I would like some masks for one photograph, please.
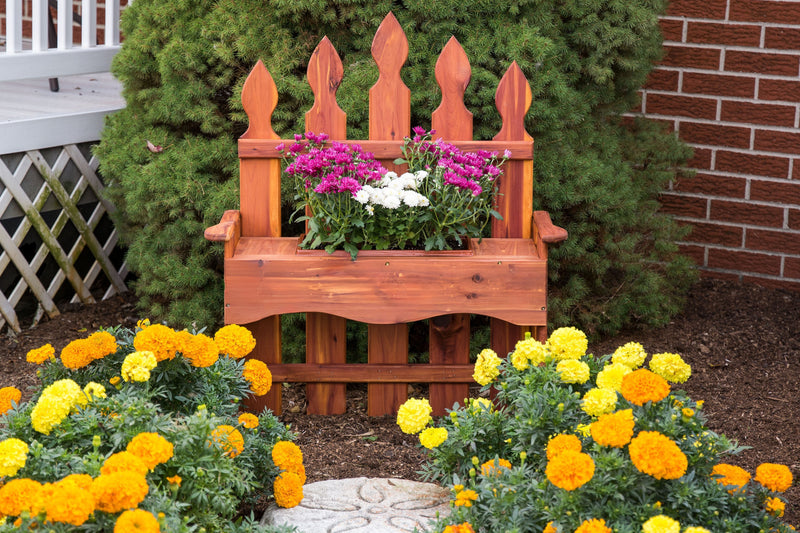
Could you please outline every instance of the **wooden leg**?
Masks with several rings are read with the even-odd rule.
[[[368,364],[406,364],[408,360],[408,324],[398,324],[380,325],[368,324]],[[374,416],[395,415],[400,405],[406,401],[408,387],[407,383],[389,383],[375,384],[369,383],[368,388],[368,416]]]
[[[429,351],[431,364],[469,364],[469,351],[470,331],[468,314],[455,314],[435,317],[429,320],[430,347]],[[445,409],[452,408],[455,402],[462,404],[469,394],[469,384],[465,383],[446,384],[440,383],[430,383],[430,400],[434,416],[441,416],[445,414]]]
[[[308,313],[306,319],[306,362],[322,364],[328,363],[341,364],[346,363],[346,320],[340,317],[319,313]],[[306,385],[307,407],[307,413],[325,415],[346,413],[346,383],[310,383]]]
[[[270,316],[259,321],[250,323],[244,325],[252,334],[256,340],[256,346],[248,357],[262,361],[268,366],[281,363],[281,332],[279,316]],[[248,398],[245,402],[245,407],[249,412],[260,413],[267,407],[276,415],[280,415],[282,411],[281,406],[281,383],[273,383],[271,390],[264,396]]]

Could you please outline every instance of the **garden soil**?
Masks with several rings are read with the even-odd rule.
[[[756,466],[764,461],[786,464],[792,469],[796,484],[783,495],[787,501],[786,518],[789,523],[800,526],[800,404],[800,293],[705,278],[691,289],[685,311],[663,327],[627,331],[590,346],[590,351],[598,355],[612,352],[618,346],[630,341],[640,342],[649,353],[670,352],[680,353],[692,367],[692,378],[682,386],[695,400],[705,400],[704,409],[710,429],[726,436],[749,448],[729,461],[754,473]],[[303,386],[285,387],[282,420],[298,433],[297,443],[302,447],[309,482],[356,477],[392,477],[420,480],[418,472],[424,457],[415,438],[401,433],[392,417],[371,418],[365,415],[366,386],[349,387],[347,414],[334,416],[305,415]],[[30,397],[30,388],[38,385],[34,367],[25,362],[26,351],[50,342],[58,351],[72,340],[86,336],[98,328],[121,324],[132,327],[140,317],[132,294],[125,294],[93,305],[76,306],[17,335],[0,334],[0,371],[3,377],[2,386],[15,385],[23,391],[23,399]],[[427,393],[422,386],[409,386],[413,396]]]

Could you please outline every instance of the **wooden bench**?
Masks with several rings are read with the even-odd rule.
[[[567,239],[567,232],[553,225],[546,211],[532,212],[533,178],[533,140],[524,127],[524,117],[531,103],[531,88],[516,62],[511,64],[497,88],[496,103],[503,125],[492,141],[472,140],[472,116],[462,101],[472,71],[465,53],[455,37],[450,39],[437,60],[434,74],[442,92],[441,105],[432,113],[432,129],[442,138],[464,150],[512,151],[500,180],[499,211],[504,219],[492,222],[492,239],[472,240],[469,250],[434,252],[406,251],[362,251],[354,262],[347,253],[298,250],[298,237],[281,238],[281,161],[276,146],[293,141],[279,138],[271,126],[271,116],[278,103],[277,87],[261,61],[253,68],[242,90],[243,105],[249,119],[249,128],[239,140],[240,176],[240,210],[225,212],[220,223],[205,231],[207,240],[224,242],[225,323],[239,323],[252,331],[258,343],[251,356],[266,362],[276,382],[307,382],[307,413],[336,414],[345,412],[345,386],[353,382],[368,382],[368,414],[376,416],[394,413],[406,399],[407,383],[430,383],[430,401],[437,415],[466,397],[473,370],[469,356],[469,314],[491,316],[491,348],[504,356],[528,330],[539,340],[546,340],[547,245]],[[401,155],[402,138],[410,134],[410,92],[399,75],[408,53],[407,38],[391,12],[378,28],[371,49],[379,71],[379,79],[369,92],[369,140],[346,140],[346,116],[336,103],[336,92],[344,75],[341,61],[329,39],[323,38],[308,63],[308,81],[316,99],[305,117],[306,131],[327,133],[332,140],[357,143],[393,169],[392,161]],[[306,312],[306,363],[281,365],[280,314]],[[347,319],[368,323],[368,364],[346,364],[345,328]],[[429,364],[408,364],[408,322],[429,318]],[[253,411],[268,407],[278,414],[282,411],[279,385],[268,395],[248,405]]]

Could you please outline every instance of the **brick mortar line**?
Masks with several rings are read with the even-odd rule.
[[[775,281],[786,281],[795,283],[800,282],[800,279],[781,276],[774,276],[742,270],[732,270],[698,265],[695,267],[699,270],[722,273],[731,274],[739,276],[748,276],[746,277],[765,279]]]
[[[800,204],[791,204],[771,202],[760,200],[743,199],[712,195],[707,195],[698,193],[670,191],[665,191],[661,194],[665,194],[691,198],[711,200],[717,200],[743,204],[748,205],[753,205],[765,207],[776,207],[786,209],[800,209]],[[791,230],[787,228],[785,230],[800,234],[800,230]]]
[[[695,74],[718,75],[724,75],[734,77],[764,79],[780,81],[800,81],[800,78],[796,75],[785,75],[751,72],[717,70],[703,69],[695,67],[685,67],[668,65],[656,64],[653,70],[675,71]]]
[[[711,150],[713,150],[712,157],[715,155],[717,151],[722,151],[736,153],[742,155],[751,155],[770,157],[782,157],[786,159],[800,158],[800,154],[796,153],[778,152],[772,152],[761,150],[745,149],[732,147],[721,145],[707,145],[699,143],[692,143],[684,140],[685,143],[693,147]],[[781,180],[794,181],[789,178],[776,178],[773,176],[762,176],[758,174],[732,173],[728,173],[733,177],[751,176],[776,179]],[[703,169],[691,167],[691,169],[700,171],[707,170],[717,170],[715,169]],[[648,117],[660,117],[660,115],[648,114]]]
[[[727,26],[755,26],[781,28],[800,29],[800,24],[795,24],[780,22],[758,21],[744,21],[724,19],[714,18],[705,18],[691,17],[676,15],[665,15],[657,17],[659,20],[677,22],[682,22],[686,24],[694,22],[706,24],[710,23],[715,24],[719,24]],[[797,0],[788,0],[786,4],[794,4]]]
[[[759,250],[747,248],[734,248],[716,244],[688,241],[674,241],[680,245],[685,245],[702,246],[710,249],[733,252],[745,252],[783,259],[787,258],[794,259],[800,259],[800,255],[762,250]]]
[[[778,55],[796,56],[800,55],[800,50],[787,49],[783,48],[765,48],[750,46],[738,45],[699,43],[691,42],[663,41],[663,47],[669,46],[675,48],[692,48],[712,50],[760,53],[768,53]]]

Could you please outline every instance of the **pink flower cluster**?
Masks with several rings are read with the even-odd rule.
[[[312,132],[307,132],[304,136],[295,135],[295,142],[289,149],[288,157],[294,160],[286,167],[286,173],[295,177],[303,177],[306,189],[311,189],[318,194],[331,194],[348,191],[353,197],[365,184],[375,180],[380,180],[386,169],[375,159],[372,153],[362,151],[359,145],[349,145],[333,141],[329,147],[322,147],[329,137],[323,133],[316,135]],[[285,146],[279,145],[277,149],[283,153]]]

